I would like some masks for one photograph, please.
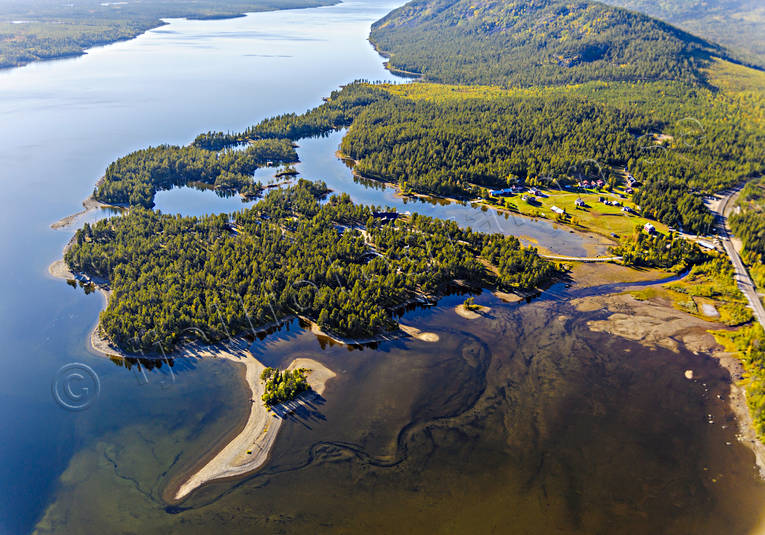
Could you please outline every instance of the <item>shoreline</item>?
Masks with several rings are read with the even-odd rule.
[[[350,169],[353,177],[362,180],[373,181],[383,186],[394,190],[394,195],[400,198],[416,198],[429,203],[442,205],[449,204],[457,204],[483,207],[505,217],[518,217],[532,221],[543,220],[548,222],[552,225],[558,225],[579,236],[600,239],[600,246],[611,247],[617,243],[608,235],[589,228],[576,226],[569,223],[555,221],[545,217],[528,215],[520,212],[516,212],[490,203],[478,198],[462,200],[452,197],[446,197],[416,192],[404,193],[398,184],[390,182],[384,179],[367,176],[357,172],[354,166],[358,165],[358,161],[345,154],[341,150],[337,150],[334,155],[341,160],[352,163]],[[555,254],[553,250],[538,244],[533,244],[529,246]],[[514,236],[520,240],[523,236]],[[593,244],[590,248],[597,249]],[[607,243],[603,243],[604,238]]]
[[[759,477],[765,481],[765,445],[757,436],[752,417],[746,399],[746,391],[740,384],[744,371],[739,358],[721,346],[710,331],[716,328],[727,328],[723,325],[683,312],[661,299],[639,300],[629,294],[629,288],[624,288],[619,292],[572,299],[571,305],[580,312],[601,310],[607,313],[607,319],[586,322],[591,330],[635,341],[649,349],[660,347],[677,353],[681,347],[695,354],[708,356],[729,374],[729,389],[727,405],[735,417],[738,432],[735,437],[753,453],[754,461]],[[691,374],[688,380],[697,380],[691,369]]]
[[[169,354],[140,354],[132,355],[122,351],[101,335],[98,320],[87,338],[87,349],[94,354],[112,359],[116,358],[127,359],[131,358],[163,360],[181,358],[220,358],[244,365],[242,379],[248,390],[251,408],[247,420],[233,437],[217,441],[211,451],[217,451],[210,459],[209,451],[192,466],[190,476],[180,483],[173,479],[163,493],[170,503],[178,502],[197,488],[209,482],[221,479],[244,476],[260,468],[269,458],[284,416],[293,412],[305,401],[323,393],[327,382],[336,376],[335,372],[315,360],[304,358],[295,358],[287,368],[291,370],[300,367],[309,369],[308,380],[312,390],[301,395],[295,400],[269,408],[265,407],[260,398],[265,390],[260,375],[266,366],[256,359],[249,350],[251,343],[243,337],[224,343],[205,345],[197,342],[187,344]],[[48,273],[55,278],[70,280],[76,277],[61,258],[49,264]],[[95,282],[96,287],[108,302],[111,293]],[[266,332],[276,325],[271,325],[258,332]],[[70,239],[63,251],[72,243]]]
[[[86,340],[88,352],[111,359],[147,359],[164,360],[180,358],[221,358],[243,365],[241,378],[249,393],[250,410],[247,418],[233,435],[216,441],[205,454],[178,475],[171,479],[162,493],[163,499],[170,504],[178,503],[198,488],[213,481],[242,477],[261,468],[269,459],[284,418],[315,397],[322,395],[329,380],[337,374],[316,360],[299,357],[292,360],[287,369],[306,368],[310,370],[307,377],[311,390],[292,401],[267,408],[260,399],[265,389],[260,376],[266,366],[255,358],[249,350],[252,343],[242,335],[228,342],[207,345],[197,342],[188,343],[169,353],[129,354],[114,345],[100,331],[100,324],[97,320]],[[408,336],[426,342],[437,342],[440,338],[434,333],[427,333],[402,324],[398,331],[363,340],[349,339],[323,331],[315,322],[300,316],[292,316],[259,328],[255,334],[266,334],[287,322],[298,319],[307,324],[302,327],[316,336],[341,345],[361,345]],[[78,279],[61,258],[49,264],[48,272],[51,277],[67,280]],[[90,279],[103,296],[107,306],[112,293],[103,286],[104,281]],[[68,241],[63,250],[65,255],[74,238]]]
[[[92,193],[86,198],[82,202],[83,209],[71,215],[65,216],[50,224],[50,228],[56,230],[62,229],[71,226],[79,219],[94,211],[101,209],[125,210],[129,210],[128,206],[115,205],[104,203],[95,199],[94,194]],[[106,176],[101,176],[96,182],[94,186],[94,191],[104,180]]]
[[[243,365],[241,377],[249,392],[251,407],[247,419],[233,436],[219,440],[181,476],[171,479],[163,493],[163,499],[170,504],[179,503],[199,487],[214,481],[242,477],[259,469],[267,462],[273,449],[284,416],[299,408],[305,398],[267,409],[260,400],[263,387],[259,376],[265,366],[248,351],[251,343],[242,336],[225,344],[202,345],[198,342],[187,344],[168,355],[129,355],[114,346],[100,334],[98,321],[87,338],[88,351],[110,358],[223,358]],[[638,341],[646,347],[659,346],[675,351],[680,345],[697,354],[702,353],[714,359],[730,376],[727,405],[737,420],[737,439],[753,453],[759,477],[765,480],[765,445],[758,439],[747,403],[745,389],[739,385],[744,370],[737,356],[723,350],[709,331],[716,326],[714,322],[686,314],[660,301],[638,301],[628,294],[629,287],[622,287],[619,292],[572,299],[571,304],[578,310],[587,312],[593,305],[609,314],[607,319],[588,323],[588,328]],[[399,331],[366,340],[346,339],[323,331],[318,325],[306,318],[295,316],[259,328],[259,335],[296,318],[304,322],[303,328],[334,343],[345,345],[357,345],[396,339],[405,336],[429,343],[439,342],[439,336],[399,322]],[[313,360],[297,358],[286,368],[305,367],[313,371],[307,375],[312,391],[309,395],[321,395],[330,379],[337,376],[332,370]],[[63,279],[76,278],[60,258],[49,265],[50,276]],[[459,304],[454,311],[467,320],[481,318],[481,313],[468,314]],[[643,289],[640,280],[652,276],[652,272],[639,272],[632,282]],[[613,266],[611,276],[623,280],[626,268]],[[580,269],[587,282],[597,267],[585,266]],[[92,281],[108,303],[110,293],[96,281]],[[505,301],[517,302],[524,299],[516,294],[509,294],[514,297]],[[701,334],[688,332],[698,327],[702,330]],[[586,281],[579,279],[577,286]],[[70,246],[71,239],[63,249]]]
[[[250,390],[250,412],[247,420],[241,431],[229,441],[210,459],[197,469],[183,483],[171,482],[163,493],[170,503],[178,503],[198,488],[213,481],[244,476],[255,471],[263,466],[269,458],[285,416],[295,411],[305,402],[316,396],[321,396],[325,390],[327,382],[336,376],[334,372],[315,360],[306,358],[295,358],[286,369],[309,368],[308,379],[311,390],[298,396],[295,400],[268,408],[259,400],[265,390],[260,375],[266,367],[248,352],[249,358],[228,352],[220,352],[215,355],[244,365],[243,377]]]
[[[166,355],[128,355],[115,346],[100,333],[100,324],[97,320],[87,339],[87,347],[90,352],[110,358],[223,358],[243,365],[242,380],[248,389],[251,407],[247,418],[232,437],[217,440],[206,453],[180,475],[170,480],[162,494],[164,500],[171,504],[179,503],[201,486],[214,481],[242,477],[259,469],[267,463],[285,416],[299,408],[309,395],[322,395],[327,381],[337,375],[317,361],[297,358],[287,368],[304,367],[311,369],[308,380],[312,390],[289,403],[267,409],[260,400],[264,389],[259,377],[265,366],[249,352],[250,343],[243,336],[224,344],[203,345],[198,342],[187,344]],[[639,303],[622,303],[630,309],[628,320],[630,329],[612,329],[624,314],[608,308],[610,303],[617,302],[627,289],[623,287],[622,292],[572,299],[572,305],[578,309],[587,302],[601,302],[603,310],[610,312],[608,320],[587,323],[592,330],[604,330],[612,335],[637,340],[646,347],[659,346],[677,351],[678,342],[694,353],[701,352],[713,358],[730,376],[728,406],[737,421],[738,433],[735,437],[751,451],[760,477],[765,480],[765,444],[758,439],[746,399],[745,389],[739,385],[743,370],[740,360],[733,354],[723,351],[708,331],[710,322],[693,316],[676,318],[682,329],[661,335],[662,328],[655,326],[640,338],[641,308]],[[341,345],[363,345],[395,339],[404,335],[430,344],[439,341],[439,336],[399,322],[397,331],[362,340],[349,339],[323,330],[313,321],[298,314],[259,328],[257,334],[266,333],[296,318],[303,323],[302,327],[316,336]],[[119,208],[97,202],[92,195],[83,201],[83,210],[53,223],[51,229],[65,228],[89,212],[105,207]],[[60,258],[49,265],[48,272],[54,278],[80,280]],[[712,344],[703,344],[698,336],[689,342],[684,338],[686,330],[694,328],[694,320],[705,322],[704,334],[712,340]],[[478,312],[465,310],[463,305],[458,305],[454,311],[465,320],[477,319],[491,310],[482,306]],[[111,293],[105,282],[88,277],[104,298],[107,306]],[[523,300],[520,295],[492,292],[499,298],[511,303]],[[653,302],[652,306],[669,314],[665,303]],[[422,195],[436,202],[461,202],[455,199],[440,199]],[[387,187],[393,187],[398,195],[403,195],[397,185],[381,182]],[[73,242],[73,235],[63,248],[64,256]],[[338,151],[338,157],[349,159]]]
[[[19,68],[38,63],[77,58],[87,55],[90,50],[101,48],[115,44],[131,41],[140,37],[153,30],[164,27],[169,24],[168,20],[178,19],[192,21],[212,21],[236,19],[245,17],[251,14],[288,10],[308,9],[338,5],[342,0],[325,1],[316,5],[288,7],[284,8],[274,7],[262,7],[234,14],[206,15],[192,16],[194,15],[167,17],[159,16],[149,24],[145,24],[136,29],[133,35],[127,35],[119,37],[100,39],[79,46],[79,51],[74,51],[43,56],[39,56],[13,64],[0,64],[0,72]],[[52,24],[49,22],[41,22],[41,24]],[[72,39],[71,35],[66,37]]]

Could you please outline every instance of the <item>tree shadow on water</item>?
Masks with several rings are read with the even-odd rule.
[[[320,423],[326,421],[326,416],[321,412],[320,407],[326,403],[326,399],[322,396],[312,391],[302,394],[292,401],[280,404],[273,407],[271,409],[275,415],[285,421],[290,421],[300,425],[310,430],[313,428],[311,424]]]

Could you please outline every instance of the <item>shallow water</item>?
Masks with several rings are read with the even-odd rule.
[[[159,498],[162,482],[173,476],[175,454],[199,447],[210,435],[193,438],[183,425],[169,435],[182,434],[173,443],[150,422],[104,435],[100,444],[78,452],[42,526],[57,527],[61,521],[69,533],[128,531],[139,533],[208,533],[212,531],[383,533],[746,533],[757,523],[765,489],[755,476],[750,453],[734,439],[735,423],[726,406],[726,374],[711,358],[661,350],[647,350],[640,345],[588,331],[585,322],[602,314],[573,312],[566,302],[543,301],[507,306],[486,292],[476,300],[492,309],[484,318],[465,322],[452,310],[464,297],[448,297],[437,307],[407,314],[404,321],[440,336],[438,344],[401,339],[361,350],[321,345],[314,336],[294,326],[255,344],[254,352],[266,365],[285,365],[295,357],[315,358],[339,374],[328,386],[323,399],[297,414],[283,427],[268,466],[243,481],[208,484],[176,507],[166,508]],[[131,474],[129,485],[103,458],[112,451],[114,463]],[[98,490],[119,488],[120,502]],[[136,457],[147,457],[149,468],[135,465]],[[694,369],[694,381],[684,379],[684,369]]]
[[[99,293],[88,295],[46,275],[73,230],[51,231],[48,224],[77,210],[106,166],[118,156],[153,143],[187,143],[202,130],[239,130],[266,116],[313,107],[335,87],[356,78],[389,79],[380,59],[365,41],[369,25],[396,4],[359,1],[326,8],[258,14],[226,21],[175,21],[133,40],[94,50],[84,57],[41,63],[0,73],[0,181],[0,239],[1,345],[0,406],[0,533],[52,532],[57,533],[166,533],[340,531],[579,533],[615,532],[743,533],[758,520],[764,495],[753,473],[751,454],[732,439],[733,423],[715,392],[725,397],[723,371],[707,358],[655,351],[587,331],[583,315],[571,311],[559,300],[504,306],[485,295],[478,300],[495,308],[498,318],[466,322],[452,313],[456,295],[435,308],[407,313],[404,321],[440,334],[438,345],[402,339],[359,351],[336,346],[322,349],[317,339],[294,325],[253,348],[266,363],[279,363],[303,354],[321,360],[340,375],[328,385],[324,403],[282,428],[272,460],[263,471],[247,479],[210,485],[171,510],[161,499],[165,484],[234,429],[247,412],[246,393],[233,363],[177,361],[157,369],[118,366],[87,351],[84,343],[104,303]],[[357,184],[333,154],[340,137],[301,141],[302,174],[327,180],[337,191],[350,190],[357,200],[400,206],[391,193]],[[73,413],[56,404],[50,392],[57,369],[74,361],[90,365],[100,379],[100,395],[89,409]],[[454,218],[480,213],[468,207],[416,204],[404,208]],[[178,201],[178,211],[223,210],[206,199]],[[550,236],[575,251],[577,242],[560,229]],[[701,380],[687,383],[681,372],[692,367]],[[533,238],[534,225],[517,233]]]
[[[175,20],[136,39],[92,50],[85,56],[34,64],[0,73],[0,201],[4,209],[0,210],[0,334],[2,338],[0,388],[0,533],[28,533],[43,514],[74,454],[98,443],[105,429],[126,429],[155,416],[144,410],[145,388],[123,370],[87,352],[84,342],[104,303],[98,294],[87,295],[47,276],[48,265],[59,256],[74,229],[50,230],[50,223],[77,211],[110,161],[133,150],[158,143],[185,144],[207,129],[239,130],[272,114],[309,109],[321,103],[321,97],[354,78],[389,79],[380,58],[365,40],[370,23],[394,7],[395,2],[349,2],[328,8],[254,14],[243,18],[213,21]],[[100,377],[101,397],[88,411],[69,412],[56,405],[50,391],[58,368],[77,361],[91,366]],[[168,387],[161,403],[168,416],[184,408],[188,400]],[[216,379],[190,370],[185,379],[201,385]],[[217,406],[210,397],[199,396],[198,411],[215,411]],[[231,403],[238,399],[230,390],[220,404]],[[167,428],[183,425],[181,421],[162,421]],[[152,384],[159,381],[154,372],[147,374]],[[104,399],[121,400],[121,404],[105,404]],[[107,213],[88,214],[90,221]]]

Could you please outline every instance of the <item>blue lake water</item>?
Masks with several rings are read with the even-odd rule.
[[[427,200],[415,197],[402,197],[392,188],[375,181],[355,178],[347,165],[336,156],[344,131],[339,131],[326,136],[300,140],[297,151],[301,162],[295,166],[301,178],[325,181],[334,193],[348,193],[355,202],[383,207],[395,208],[399,212],[416,212],[428,216],[454,220],[462,227],[471,227],[473,230],[519,236],[528,245],[542,245],[561,255],[580,256],[605,253],[607,248],[597,236],[571,232],[567,227],[557,225],[546,219],[534,219],[501,213],[468,203],[460,203],[443,200]],[[202,190],[191,188],[175,188],[170,190],[158,192],[155,198],[155,208],[165,213],[176,213],[198,216],[210,213],[232,212],[248,206],[253,202],[243,202],[239,196],[222,197],[213,190]],[[261,168],[256,171],[255,179],[265,185],[278,182],[274,177],[275,168]]]
[[[192,496],[183,511],[168,510],[160,495],[168,477],[234,428],[246,412],[246,394],[232,364],[212,361],[183,361],[153,369],[120,365],[87,352],[86,340],[105,302],[99,294],[87,294],[47,275],[47,269],[69,239],[74,229],[50,230],[50,223],[76,211],[110,161],[133,150],[162,143],[185,144],[206,130],[240,130],[267,116],[312,108],[339,85],[356,79],[393,80],[366,39],[370,25],[399,2],[360,0],[322,8],[254,14],[238,19],[211,21],[175,20],[136,39],[92,50],[83,57],[34,64],[0,73],[0,296],[0,364],[0,533],[148,533],[393,531],[468,533],[515,525],[523,532],[614,532],[627,525],[644,534],[670,525],[675,533],[714,533],[756,525],[765,495],[753,476],[750,453],[735,443],[733,428],[709,427],[703,415],[713,411],[718,422],[731,417],[713,394],[726,395],[725,376],[713,361],[684,352],[653,351],[587,331],[585,319],[563,322],[564,304],[541,302],[530,306],[504,305],[487,293],[477,298],[497,313],[470,326],[452,312],[460,296],[448,297],[436,308],[407,313],[405,319],[440,335],[441,345],[402,340],[359,351],[321,344],[294,324],[256,347],[262,361],[277,365],[298,354],[320,359],[339,373],[315,419],[285,424],[268,468],[253,478],[213,485]],[[336,191],[348,191],[355,200],[450,218],[476,229],[507,232],[552,245],[562,254],[581,254],[588,241],[550,223],[500,217],[468,206],[406,202],[376,185],[357,182],[334,154],[342,134],[300,142],[301,176],[325,180]],[[52,384],[60,367],[77,362],[89,365],[99,377],[100,396],[87,411],[65,410],[52,396]],[[209,192],[181,189],[158,194],[159,209],[196,215],[240,209],[245,203]],[[682,370],[692,365],[706,384],[682,380]]]
[[[379,56],[365,40],[371,23],[394,7],[396,2],[351,1],[333,7],[252,14],[242,18],[212,21],[168,20],[169,24],[130,41],[93,49],[81,57],[32,64],[16,69],[0,71],[0,197],[0,291],[3,295],[0,324],[3,343],[0,356],[4,371],[0,378],[0,533],[23,533],[29,531],[43,512],[73,453],[108,428],[118,428],[140,417],[145,392],[154,387],[123,380],[124,371],[88,353],[84,342],[104,303],[96,293],[89,296],[47,276],[48,265],[59,256],[73,229],[51,231],[49,224],[78,210],[109,162],[133,150],[159,143],[186,144],[203,130],[240,130],[267,116],[312,108],[341,84],[358,79],[391,79]],[[103,410],[104,402],[88,411],[73,413],[62,410],[51,397],[51,383],[58,368],[75,360],[91,365],[101,377],[102,397],[136,405],[134,409]],[[217,411],[218,402],[198,405],[200,410]],[[189,381],[205,382],[201,375],[188,372]]]

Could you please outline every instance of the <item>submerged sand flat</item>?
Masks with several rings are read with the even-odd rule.
[[[735,355],[724,351],[708,330],[715,327],[712,319],[706,320],[692,316],[661,302],[638,300],[631,295],[623,293],[576,299],[571,303],[580,311],[602,310],[608,313],[607,319],[587,322],[591,330],[606,333],[639,342],[648,347],[662,347],[676,352],[681,346],[697,354],[704,353],[717,359],[721,366],[728,370],[731,377],[729,403],[736,416],[739,426],[738,439],[753,451],[761,477],[765,478],[765,446],[757,437],[751,414],[748,408],[745,390],[739,382],[744,372],[741,362]],[[693,370],[687,370],[685,376],[691,381],[694,377]]]

